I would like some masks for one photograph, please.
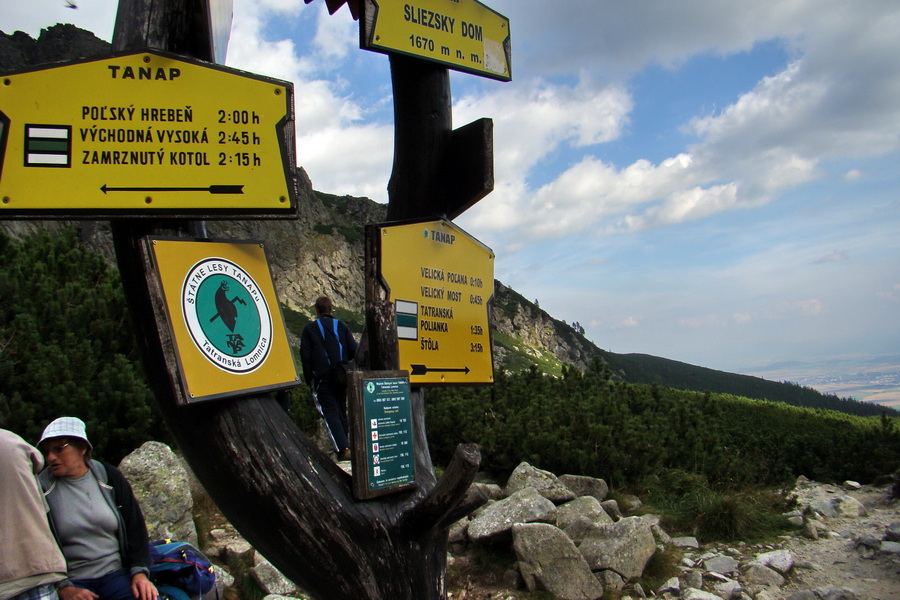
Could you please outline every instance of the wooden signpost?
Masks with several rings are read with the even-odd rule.
[[[240,214],[247,218],[264,218],[296,207],[289,86],[264,81],[265,87],[228,105],[217,82],[212,87],[222,95],[203,103],[216,122],[226,150],[184,150],[207,157],[211,173],[228,173],[228,180],[178,181],[177,188],[202,187],[206,191],[114,188],[167,188],[166,182],[124,181],[150,171],[121,169],[122,182],[92,180],[75,196],[85,202],[74,207],[56,205],[72,196],[53,189],[52,204],[20,205],[28,191],[20,183],[10,184],[5,156],[2,185],[8,201],[2,216],[58,217],[57,208],[80,218],[110,218],[117,262],[142,353],[147,378],[164,418],[183,455],[225,516],[259,552],[318,600],[443,600],[446,596],[446,551],[449,526],[488,500],[472,484],[481,461],[476,445],[460,445],[438,481],[429,454],[424,421],[424,395],[399,372],[394,306],[371,252],[366,253],[367,361],[353,378],[356,397],[355,466],[367,469],[353,480],[295,426],[269,391],[290,384],[290,369],[262,370],[276,346],[274,311],[270,330],[260,322],[253,351],[245,356],[237,338],[203,326],[232,318],[235,298],[260,306],[252,290],[264,287],[247,263],[206,241],[204,223],[186,219]],[[453,218],[493,188],[491,123],[485,119],[455,131],[451,129],[449,79],[446,64],[386,47],[376,49],[390,53],[395,102],[395,155],[389,190],[388,220]],[[102,63],[110,74],[138,73],[150,64],[148,86],[174,81],[175,70],[218,80],[227,70],[214,65],[224,37],[212,28],[231,5],[218,0],[120,0],[113,39],[114,63]],[[83,128],[70,108],[37,123],[69,130],[71,145],[46,126],[29,132],[10,112],[23,107],[0,104],[3,142],[16,143],[24,155],[34,150],[36,164],[73,151]],[[485,43],[484,55],[466,45],[457,49],[469,64],[454,66],[503,80],[509,80],[508,22],[505,38],[467,14],[454,17],[467,22],[464,38]],[[280,160],[271,190],[260,177],[259,205],[194,204],[198,195],[250,189],[256,168],[270,169],[274,154],[251,155],[256,138],[273,144],[272,127],[280,127]],[[230,384],[220,387],[187,377],[173,385],[173,375],[194,359],[207,370],[206,363],[265,375],[243,387]],[[160,242],[209,244],[205,253],[183,263]],[[221,269],[241,286],[248,297],[228,288],[220,298],[208,285],[230,283],[218,277]],[[194,311],[188,297],[198,302],[209,292],[216,314]],[[271,110],[256,106],[256,94],[275,96],[280,108]],[[421,10],[409,18],[420,28],[434,2],[422,0]],[[88,110],[84,144],[103,113],[98,99],[96,120]],[[72,168],[78,156],[73,153],[64,167],[22,165],[22,169]],[[98,191],[124,199],[121,204],[98,198]],[[191,395],[218,400],[184,404]],[[160,96],[156,109],[177,110]],[[333,12],[348,0],[325,0]],[[349,0],[352,13],[359,16],[361,0]],[[216,348],[222,333],[231,355]],[[271,332],[272,347],[256,343]],[[174,323],[180,316],[187,323],[185,331]],[[470,10],[481,3],[458,0]],[[150,316],[168,310],[170,320]],[[35,179],[35,169],[20,176]],[[365,0],[367,8],[382,1]]]

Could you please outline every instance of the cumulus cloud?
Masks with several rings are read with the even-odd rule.
[[[622,85],[599,85],[583,80],[573,86],[557,85],[537,79],[518,82],[516,86],[494,86],[486,93],[463,96],[454,103],[453,118],[455,123],[464,124],[488,115],[493,119],[495,146],[494,164],[498,176],[508,179],[523,179],[543,159],[559,150],[561,145],[580,147],[596,145],[618,139],[627,123],[627,116],[632,108],[632,99]]]
[[[517,180],[501,187],[490,199],[504,204],[508,212],[529,215],[484,225],[498,229],[520,227],[518,237],[533,240],[554,239],[580,232],[633,232],[674,225],[724,212],[766,204],[798,186],[823,177],[827,161],[848,157],[875,156],[900,149],[900,106],[895,101],[900,72],[894,33],[900,25],[900,8],[879,2],[861,9],[838,2],[749,3],[736,6],[698,0],[690,8],[655,5],[652,11],[635,3],[584,2],[567,3],[567,10],[535,4],[527,11],[518,11],[517,29],[525,39],[559,43],[565,50],[543,57],[529,41],[523,42],[527,64],[534,60],[544,68],[577,75],[577,83],[565,78],[557,82],[517,83],[516,90],[469,97],[456,108],[463,114],[494,114],[498,178]],[[594,150],[544,184],[530,185],[563,144],[593,148],[621,138],[628,125],[633,104],[624,84],[597,83],[610,75],[610,61],[624,78],[656,61],[673,69],[693,55],[710,51],[726,55],[779,39],[792,58],[782,69],[764,78],[719,111],[697,115],[686,124],[683,131],[697,140],[680,154],[654,164],[644,158],[622,166],[598,157]],[[553,24],[574,11],[580,19]],[[505,191],[515,191],[516,197],[501,197]],[[616,51],[606,43],[617,39]],[[707,18],[717,26],[703,27]],[[860,176],[851,171],[848,180]]]
[[[620,323],[620,327],[631,328],[640,326],[639,320],[633,316],[628,316]]]

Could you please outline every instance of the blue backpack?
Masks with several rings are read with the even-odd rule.
[[[205,555],[188,543],[165,539],[150,542],[150,579],[157,587],[161,595],[166,595],[175,600],[189,600],[191,596],[203,595],[215,587],[216,577],[214,568]]]

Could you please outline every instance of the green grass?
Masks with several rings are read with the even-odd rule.
[[[558,376],[562,375],[562,364],[556,356],[545,350],[527,346],[518,339],[495,330],[492,335],[494,343],[508,351],[503,367],[507,371],[515,373],[526,371],[533,365],[537,367],[539,371],[549,375]]]
[[[751,542],[768,540],[796,529],[781,515],[791,508],[783,493],[777,490],[752,488],[737,490],[712,490],[702,476],[681,471],[673,470],[651,480],[643,486],[642,495],[646,511],[661,515],[664,529],[672,535],[689,535],[697,537],[700,542],[727,542],[739,540]]]

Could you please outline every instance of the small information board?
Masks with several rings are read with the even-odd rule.
[[[21,217],[99,219],[133,215],[169,215],[202,218],[232,218],[236,215],[294,217],[296,212],[293,88],[291,83],[155,51],[135,52],[3,75],[0,90],[0,218]]]
[[[364,0],[364,17],[360,21],[360,48],[378,52],[407,54],[445,65],[449,68],[503,81],[511,81],[511,54],[509,20],[476,0],[419,0],[407,3],[390,0]]]
[[[161,332],[171,335],[177,369],[170,373],[176,396],[182,404],[299,386],[299,378],[288,341],[263,244],[252,241],[199,241],[149,237],[144,239],[144,252],[152,270],[150,281],[151,296]]]
[[[412,384],[480,384],[493,383],[492,345],[489,318],[493,291],[494,255],[491,250],[449,221],[441,220],[401,225],[384,225],[380,227],[380,275],[390,289],[390,298],[395,306],[399,347],[400,368],[408,370]]]
[[[349,386],[350,414],[353,421],[353,479],[354,495],[359,499],[367,499],[416,487],[414,442],[409,379],[404,371],[376,371],[372,372],[350,372]]]

